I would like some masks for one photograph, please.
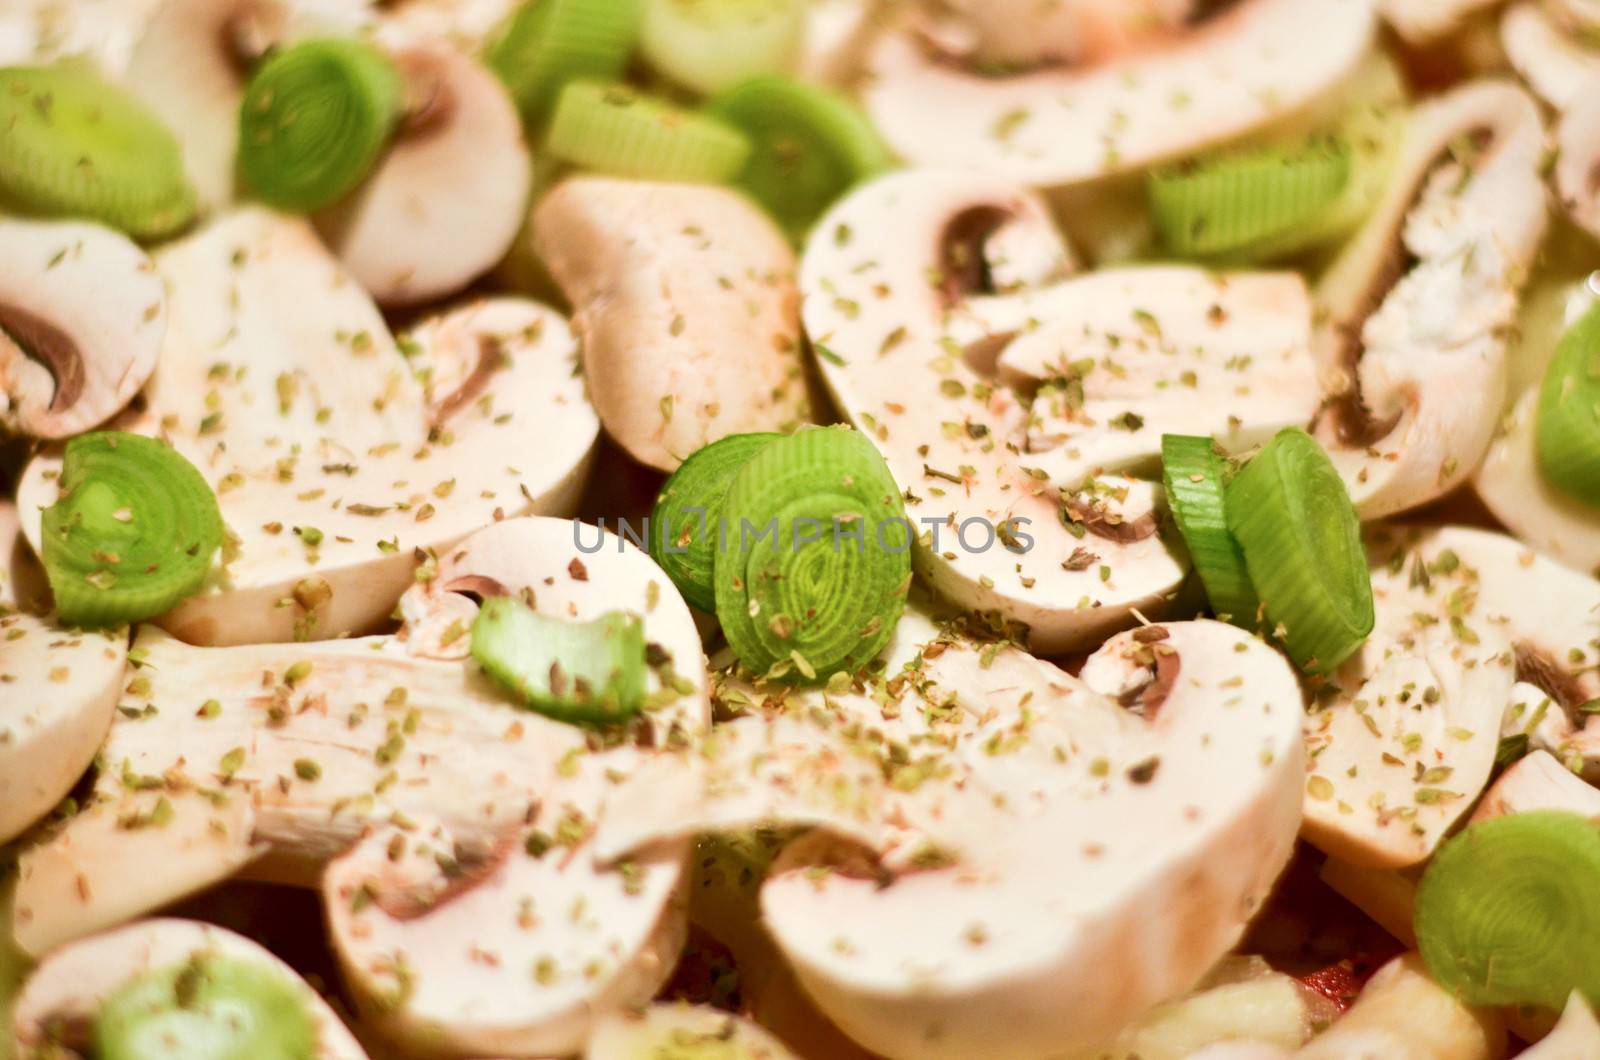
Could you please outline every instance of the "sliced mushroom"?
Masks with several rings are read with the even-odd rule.
[[[119,630],[106,634],[65,631],[47,617],[17,609],[19,601],[8,574],[19,537],[15,508],[6,500],[0,503],[0,615],[0,786],[0,846],[14,838],[51,811],[65,797],[90,764],[109,725],[122,687],[128,648],[126,632]]]
[[[91,61],[107,76],[120,80],[135,42],[159,0],[82,0],[66,5],[56,0],[13,0],[0,15],[0,65],[52,62],[65,58]]]
[[[1403,945],[1414,949],[1416,943],[1414,929],[1414,909],[1418,870],[1398,870],[1362,867],[1330,857],[1325,860],[1318,877],[1338,894],[1364,913]]]
[[[446,41],[464,54],[480,54],[496,30],[517,8],[520,0],[391,0],[378,8],[379,21],[376,31],[382,39],[408,43],[424,40]]]
[[[35,951],[158,906],[247,866],[251,876],[324,889],[336,949],[363,1009],[413,1055],[432,1049],[463,1055],[569,1053],[579,1048],[594,1014],[647,1000],[668,974],[684,929],[679,884],[690,847],[666,842],[629,865],[600,866],[588,842],[609,791],[657,748],[693,735],[708,721],[699,635],[687,607],[647,555],[612,538],[616,552],[583,553],[576,524],[553,518],[499,522],[465,541],[409,596],[404,611],[415,620],[400,636],[287,645],[195,649],[148,625],[137,640],[145,683],[129,691],[104,746],[92,809],[23,853],[16,919],[23,944]],[[583,619],[618,609],[641,615],[656,664],[649,685],[658,706],[619,743],[589,740],[586,731],[513,708],[507,696],[464,657],[473,613],[468,593],[518,592],[547,614]],[[542,953],[559,964],[554,980],[530,973]],[[144,873],[155,881],[103,894],[116,880]],[[188,827],[181,796],[201,815]],[[155,850],[172,863],[150,872]]]
[[[1024,335],[1010,361],[1016,374],[1040,375],[1057,357],[1051,338],[1076,341],[1094,291],[1126,291],[1127,276],[1059,282],[1072,262],[1041,201],[1008,182],[979,176],[918,171],[883,177],[848,196],[821,221],[808,245],[801,273],[804,321],[823,376],[843,414],[877,443],[903,491],[907,514],[922,537],[914,551],[915,568],[938,590],[971,610],[995,611],[1030,628],[1033,648],[1047,652],[1096,643],[1105,633],[1129,622],[1132,609],[1157,614],[1184,576],[1184,565],[1155,531],[1159,492],[1150,483],[1112,474],[1097,478],[1096,458],[1116,454],[1117,434],[1137,425],[1121,402],[1107,398],[1097,423],[1082,428],[1095,446],[1034,455],[1025,451],[1031,414],[1025,396],[995,379],[991,370],[1008,341],[1034,324],[1041,336]],[[1148,322],[1161,320],[1162,305],[1140,309],[1125,300],[1106,325],[1155,346]],[[1186,289],[1203,290],[1214,281],[1179,269],[1168,275],[1184,320],[1197,305]],[[1032,403],[1041,418],[1053,400],[1065,413],[1085,382],[1065,378],[1047,402],[1044,390]],[[1218,434],[1229,430],[1225,411],[1211,422]]]
[[[82,941],[51,954],[31,975],[16,1005],[14,1038],[23,1055],[71,1058],[94,1056],[93,1028],[101,1007],[117,990],[142,974],[181,965],[206,957],[220,957],[252,964],[292,982],[317,1031],[316,1049],[306,1060],[366,1060],[366,1053],[324,1000],[293,969],[257,943],[218,926],[180,919],[154,919]]]
[[[154,371],[167,325],[167,301],[162,282],[149,257],[124,235],[94,224],[0,219],[0,258],[8,264],[0,280],[0,428],[39,438],[64,438],[89,430],[115,415],[134,397]]]
[[[814,0],[807,5],[805,26],[799,53],[795,61],[795,75],[805,80],[840,87],[852,85],[861,72],[872,43],[893,19],[892,7],[881,0]]]
[[[1473,531],[1388,532],[1379,527],[1368,540],[1377,625],[1361,649],[1334,674],[1307,723],[1306,736],[1311,765],[1306,787],[1304,836],[1331,855],[1362,867],[1399,868],[1425,860],[1486,785],[1498,746],[1500,726],[1517,675],[1515,627],[1505,620],[1512,603],[1498,591],[1524,571],[1515,561],[1503,568],[1517,546],[1508,539]],[[1499,554],[1500,541],[1510,546],[1511,555]]]
[[[404,600],[409,651],[416,655],[462,657],[465,639],[441,636],[470,622],[475,606],[462,593],[530,595],[542,613],[585,620],[615,608],[642,615],[656,665],[651,691],[672,685],[680,696],[650,714],[632,743],[591,745],[582,731],[523,713],[501,735],[525,761],[520,767],[494,772],[477,756],[454,753],[463,775],[440,782],[460,787],[460,816],[431,827],[440,809],[414,827],[394,818],[329,866],[322,882],[335,948],[363,1010],[391,1036],[431,1055],[567,1055],[578,1051],[599,1015],[647,1003],[670,973],[686,933],[684,873],[691,847],[687,841],[668,841],[629,861],[603,864],[590,841],[616,787],[651,757],[650,748],[680,744],[707,725],[706,682],[698,633],[687,607],[645,553],[605,535],[600,550],[579,549],[578,524],[545,519],[507,521],[474,535],[442,561],[437,575]],[[485,797],[485,777],[527,787],[530,798]],[[437,663],[458,673],[460,663]]]
[[[1537,1042],[1534,1046],[1520,1054],[1521,1060],[1576,1060],[1600,1054],[1600,1022],[1580,992],[1574,990],[1567,1003],[1560,1019],[1550,1033]]]
[[[533,215],[536,248],[575,309],[573,325],[582,340],[587,383],[606,430],[640,463],[670,471],[704,444],[733,433],[790,429],[809,418],[800,352],[794,253],[776,227],[752,202],[726,188],[583,177],[565,181],[541,201]]]
[[[1600,74],[1600,50],[1569,31],[1544,0],[1519,0],[1507,9],[1501,23],[1501,36],[1507,57],[1515,70],[1545,102],[1558,110],[1564,110],[1580,101]]]
[[[795,1056],[778,1040],[754,1022],[718,1009],[701,1006],[654,1004],[637,1013],[618,1013],[599,1021],[585,1049],[584,1060],[637,1060],[642,1057],[681,1054],[700,1056],[699,1050],[732,1060],[795,1060]]]
[[[408,86],[412,107],[396,138],[370,177],[345,199],[316,215],[316,225],[333,250],[377,302],[386,305],[413,305],[456,293],[490,269],[506,254],[524,220],[532,179],[531,162],[516,109],[500,81],[477,61],[436,43],[402,49],[394,58]]]
[[[1547,751],[1537,750],[1520,759],[1502,774],[1485,795],[1472,816],[1473,821],[1540,810],[1561,810],[1600,820],[1600,790],[1582,781]]]
[[[351,3],[341,0],[164,0],[150,18],[128,57],[125,85],[164,121],[183,147],[186,169],[203,211],[217,211],[234,201],[240,103],[252,64],[272,46],[308,36],[352,32],[366,20],[365,2]]]
[[[1295,1060],[1500,1060],[1506,1053],[1506,1032],[1497,1011],[1467,1007],[1430,978],[1419,955],[1409,952],[1389,962],[1368,981],[1355,1005],[1326,1032],[1293,1056]]]
[[[1378,8],[1385,20],[1408,42],[1415,45],[1423,45],[1456,31],[1474,15],[1497,5],[1500,0],[1378,0]]]
[[[1364,520],[1422,505],[1448,492],[1473,472],[1489,446],[1506,391],[1506,338],[1516,318],[1518,297],[1546,229],[1545,197],[1540,176],[1545,138],[1537,107],[1524,92],[1503,84],[1477,82],[1423,105],[1415,112],[1386,197],[1322,280],[1316,293],[1322,311],[1314,342],[1331,402],[1317,429]]]
[[[229,644],[277,642],[368,630],[387,619],[418,563],[505,515],[570,511],[581,487],[599,425],[574,373],[576,346],[563,320],[548,308],[510,298],[473,302],[421,324],[397,344],[371,301],[303,223],[250,208],[160,252],[157,265],[172,289],[168,337],[146,393],[147,409],[125,427],[169,438],[213,483],[232,536],[206,589],[162,618],[167,628],[193,643]],[[33,514],[54,502],[59,456],[47,453],[30,464],[19,491],[19,509]],[[38,546],[37,515],[26,531]]]
[[[1600,239],[1600,72],[1590,81],[1588,90],[1577,98],[1562,118],[1558,134],[1558,154],[1555,178],[1562,205],[1573,222]]]
[[[1033,0],[945,0],[944,6],[954,14],[935,33],[937,43],[957,45],[963,60],[1005,68],[1049,63],[1088,64],[1115,58],[1171,35],[1195,15],[1199,0],[1066,0],[1041,6]]]
[[[22,532],[22,523],[15,505],[10,500],[0,499],[0,617],[6,617],[17,611],[42,614],[49,610],[48,584],[42,567]]]
[[[1103,470],[1148,466],[1159,458],[1162,433],[1214,435],[1224,447],[1237,452],[1266,441],[1281,428],[1308,424],[1322,403],[1311,345],[1312,309],[1303,281],[1294,273],[1214,274],[1195,268],[1157,266],[1098,271],[1064,283],[1049,296],[1051,316],[1010,343],[998,357],[999,378],[1036,389],[1055,382],[1055,389],[1035,397],[1025,426],[1025,459],[1058,483],[1076,483]]]
[[[774,720],[754,715],[735,725],[814,725],[823,741],[831,729],[839,762],[874,754],[887,785],[841,769],[832,785],[817,780],[818,749],[806,742],[769,741],[763,780],[730,788],[714,740],[710,760],[692,751],[678,765],[705,781],[694,822],[722,825],[743,805],[778,823],[814,824],[817,792],[831,790],[838,807],[880,806],[884,835],[865,848],[831,830],[811,832],[785,849],[761,890],[764,923],[822,1011],[867,1048],[890,1057],[1053,1056],[1096,1045],[1158,1001],[1186,991],[1227,950],[1287,859],[1298,814],[1300,689],[1282,656],[1232,627],[1208,621],[1151,627],[1115,638],[1088,660],[1080,680],[1013,648],[937,632],[926,642],[927,621],[912,613],[903,621],[881,677],[850,690],[790,695]],[[606,833],[615,826],[640,841],[640,814],[666,837],[684,829],[682,803],[649,805],[645,794],[659,779],[659,765],[626,786],[600,825],[600,850],[616,850]]]
[[[1065,66],[997,78],[963,69],[927,49],[909,25],[883,38],[874,49],[863,97],[870,115],[895,151],[915,164],[985,170],[1037,186],[1060,186],[1134,170],[1252,132],[1317,100],[1355,68],[1369,47],[1375,23],[1371,0],[1240,0],[1213,17],[1125,55],[1082,67]],[[1012,19],[1013,41],[1031,44],[1020,32],[1037,24],[1032,16]],[[971,11],[1010,11],[1018,5],[971,3]],[[1070,22],[1070,5],[1053,5]],[[1054,39],[1041,33],[1035,43]]]

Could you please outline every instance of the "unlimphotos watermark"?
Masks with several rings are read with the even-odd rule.
[[[861,517],[837,516],[829,520],[801,517],[788,521],[786,527],[775,517],[761,524],[742,518],[734,525],[719,517],[713,529],[704,509],[686,507],[683,514],[693,520],[676,532],[666,523],[653,526],[648,516],[636,524],[625,518],[615,519],[611,528],[619,553],[627,542],[649,550],[652,532],[659,535],[662,554],[683,554],[689,552],[689,541],[712,541],[716,553],[745,553],[763,545],[778,552],[797,551],[823,543],[836,552],[852,546],[860,553],[870,546],[895,554],[906,552],[919,535],[911,519],[900,517],[871,522]],[[1032,520],[1015,516],[998,523],[982,517],[970,517],[956,524],[945,518],[923,517],[916,522],[925,528],[932,552],[947,552],[950,536],[959,550],[971,554],[983,554],[998,546],[1017,554],[1027,554],[1036,542],[1025,530]],[[607,546],[607,520],[601,517],[595,527],[574,521],[574,544],[583,554],[597,554]],[[585,529],[595,529],[594,540],[585,542]]]

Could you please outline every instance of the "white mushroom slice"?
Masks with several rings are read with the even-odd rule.
[[[638,1060],[648,1057],[680,1055],[720,1060],[797,1060],[796,1055],[760,1026],[747,1019],[717,1009],[701,1006],[654,1004],[637,1013],[617,1013],[599,1021],[584,1051],[584,1060]]]
[[[945,0],[945,6],[955,14],[951,25],[938,29],[940,39],[971,38],[971,49],[962,49],[962,58],[985,64],[1029,66],[1044,63],[1095,63],[1135,51],[1142,45],[1159,42],[1183,26],[1199,6],[1197,0],[1065,0],[1040,6],[1035,0]]]
[[[800,351],[794,252],[771,220],[747,199],[727,188],[589,178],[567,179],[540,202],[532,219],[537,250],[575,309],[572,323],[581,340],[589,389],[607,431],[638,461],[669,472],[702,445],[733,433],[791,429],[808,418]]]
[[[1425,44],[1451,33],[1461,27],[1471,16],[1499,4],[1499,0],[1378,0],[1378,7],[1385,20],[1407,41],[1413,44]]]
[[[1501,26],[1501,38],[1509,63],[1543,100],[1558,110],[1564,110],[1578,102],[1600,74],[1600,50],[1569,31],[1559,22],[1543,0],[1517,0],[1504,14]]]
[[[1317,429],[1364,520],[1419,506],[1446,493],[1470,475],[1486,452],[1502,407],[1506,383],[1506,338],[1517,314],[1517,298],[1546,228],[1545,196],[1540,175],[1545,140],[1537,107],[1525,93],[1508,85],[1479,82],[1417,108],[1386,196],[1319,285],[1320,322],[1315,346],[1333,402]],[[1417,262],[1395,283],[1397,266],[1408,254]],[[1465,144],[1469,146],[1460,161],[1450,159]]]
[[[167,302],[161,279],[148,256],[124,235],[94,224],[0,219],[0,258],[7,266],[0,278],[0,429],[47,439],[70,437],[99,425],[126,406],[154,371],[167,325]]]
[[[1586,571],[1600,570],[1600,511],[1556,489],[1545,480],[1537,455],[1536,434],[1539,387],[1528,390],[1501,422],[1500,431],[1474,479],[1474,488],[1492,514],[1528,545],[1569,566]]]
[[[882,0],[811,0],[806,9],[804,33],[794,65],[794,75],[805,80],[838,87],[852,85],[860,72],[871,44],[893,15]]]
[[[166,0],[155,10],[131,50],[124,82],[130,91],[155,112],[173,132],[183,149],[186,170],[204,212],[219,210],[234,200],[240,106],[251,65],[271,46],[307,36],[351,33],[365,21],[365,3],[346,0]]]
[[[70,1058],[93,1055],[92,1028],[103,1003],[125,984],[145,973],[178,966],[206,955],[245,962],[280,975],[293,984],[317,1031],[316,1049],[305,1060],[366,1060],[366,1053],[324,1000],[293,969],[257,943],[218,926],[188,920],[154,919],[82,941],[51,954],[31,975],[17,1003],[14,1021],[16,1043],[26,1054]]]
[[[707,724],[706,682],[694,619],[660,570],[636,547],[585,555],[578,547],[577,523],[526,518],[499,523],[461,543],[413,595],[405,610],[420,617],[418,635],[288,645],[195,649],[148,625],[137,640],[147,684],[129,694],[106,742],[95,792],[109,815],[150,814],[158,790],[216,792],[254,812],[231,849],[268,848],[252,875],[327,889],[337,948],[361,999],[390,1032],[414,1049],[443,1037],[465,1053],[563,1054],[576,1050],[595,1011],[647,1001],[668,972],[683,925],[677,890],[690,844],[666,842],[633,865],[598,866],[587,843],[606,796],[656,746],[682,740]],[[408,649],[445,639],[430,623],[460,611],[433,606],[459,593],[523,593],[547,614],[586,620],[616,609],[640,615],[656,661],[647,686],[657,707],[631,732],[639,741],[591,748],[586,731],[521,710],[473,665],[413,655]],[[60,940],[103,920],[93,894],[67,887],[74,866],[89,865],[95,881],[141,872],[156,842],[172,842],[153,828],[108,828],[86,813],[25,854],[17,920],[39,939]],[[452,861],[408,861],[408,872],[372,889],[373,912],[353,890],[382,865],[396,833],[412,834]],[[163,874],[170,892],[211,883],[218,863],[195,864]],[[559,958],[577,954],[555,984],[538,982],[529,969],[551,947]],[[401,965],[379,963],[378,952],[411,954],[411,991],[390,1004]],[[154,896],[131,890],[115,911],[125,917],[149,910]],[[463,965],[437,961],[441,936],[457,940]],[[450,619],[457,642],[468,638],[471,613]],[[572,901],[590,894],[589,915],[570,917]],[[523,852],[536,844],[553,848],[541,859]],[[481,956],[498,947],[506,954],[499,964]]]
[[[1505,1055],[1506,1035],[1503,1023],[1495,1011],[1467,1007],[1429,977],[1419,955],[1410,952],[1389,962],[1369,980],[1354,1006],[1321,1036],[1292,1056],[1297,1060],[1497,1060]]]
[[[126,427],[167,437],[211,480],[233,537],[205,590],[162,618],[167,628],[190,642],[215,644],[276,642],[362,631],[384,622],[412,578],[418,550],[436,552],[504,516],[571,510],[580,491],[599,425],[575,374],[575,343],[560,316],[543,306],[508,298],[472,303],[420,325],[397,346],[370,300],[302,223],[254,209],[234,214],[157,256],[161,271],[172,286],[170,326],[142,416]],[[58,458],[48,453],[31,463],[19,491],[19,507],[33,519],[26,531],[38,546],[37,512],[55,501]]]
[[[1558,132],[1558,154],[1555,177],[1562,205],[1572,220],[1591,234],[1600,239],[1600,72],[1590,82],[1588,90],[1577,99],[1563,117]]]
[[[1194,268],[1157,266],[1100,271],[1062,284],[1050,297],[1052,317],[1014,340],[997,359],[1002,378],[1039,385],[1054,380],[1078,383],[1036,397],[1026,424],[1026,459],[1056,482],[1072,484],[1098,472],[1148,465],[1159,457],[1162,433],[1212,435],[1233,452],[1265,441],[1283,427],[1308,425],[1322,403],[1311,347],[1312,307],[1303,282],[1295,273],[1218,275]]]
[[[41,614],[49,610],[48,584],[42,568],[22,532],[21,520],[15,506],[10,500],[0,499],[0,618],[17,611]]]
[[[1189,990],[1232,944],[1289,855],[1303,773],[1297,729],[1301,715],[1299,683],[1282,656],[1230,626],[1197,621],[1117,636],[1087,662],[1082,681],[1013,648],[976,644],[948,633],[922,645],[905,672],[892,665],[914,642],[890,650],[889,679],[860,690],[790,696],[790,710],[831,716],[841,759],[873,753],[891,783],[857,786],[842,769],[832,795],[846,808],[861,799],[881,800],[889,829],[875,863],[815,831],[785,851],[761,892],[763,920],[820,1009],[861,1044],[888,1057],[1054,1056],[1097,1044],[1157,1002]],[[774,784],[784,762],[764,764],[769,807],[790,799],[798,823],[818,820],[810,775],[816,749],[798,741],[793,783]],[[691,752],[680,765],[705,777],[709,819],[718,816],[720,762],[707,766]],[[624,793],[618,804],[653,815],[662,835],[677,833],[679,805],[651,809]],[[637,823],[608,817],[601,824],[601,847],[613,826],[637,835]],[[775,724],[753,716],[739,725]]]
[[[1396,868],[1424,861],[1475,800],[1489,778],[1517,671],[1518,632],[1505,616],[1512,603],[1496,591],[1527,573],[1514,558],[1515,542],[1463,529],[1410,534],[1373,530],[1368,547],[1376,614],[1376,627],[1359,651],[1334,674],[1319,707],[1307,718],[1306,737],[1311,764],[1306,786],[1304,836],[1331,855],[1363,867]],[[1512,546],[1507,554],[1496,555],[1497,540]]]
[[[333,250],[377,302],[386,305],[408,305],[431,301],[456,293],[490,269],[506,254],[523,222],[532,182],[531,162],[516,109],[500,81],[476,60],[435,43],[403,50],[394,59],[418,102],[372,175],[345,199],[317,215],[316,225]]]
[[[23,853],[12,921],[19,946],[33,956],[43,955],[60,944],[123,923],[229,878],[264,852],[265,847],[252,841],[255,814],[249,796],[212,790],[165,790],[163,777],[141,777],[130,772],[118,778],[144,788],[130,788],[113,800],[95,803],[68,822],[58,834]]]
[[[966,174],[916,171],[883,177],[849,195],[818,223],[802,265],[803,317],[825,381],[843,413],[878,444],[904,494],[907,514],[922,537],[914,551],[915,568],[939,591],[972,610],[995,611],[1030,627],[1032,647],[1044,653],[1091,644],[1129,621],[1132,609],[1157,614],[1183,578],[1184,564],[1159,537],[1154,515],[1160,492],[1147,482],[1116,477],[1085,483],[1082,472],[1058,482],[1017,448],[1026,436],[1029,413],[1021,396],[984,374],[1006,342],[1033,322],[1060,322],[1069,331],[1085,300],[1072,281],[988,294],[1000,263],[1023,258],[1031,264],[1010,274],[1020,280],[1058,279],[1071,265],[1041,201],[1006,181]],[[1049,353],[1023,349],[1014,362],[1035,365]]]
[[[1558,760],[1546,751],[1536,750],[1520,759],[1502,774],[1490,788],[1472,815],[1472,821],[1541,810],[1561,810],[1600,820],[1600,790],[1579,779]]]
[[[4,844],[50,812],[70,790],[90,764],[110,723],[122,686],[128,651],[125,630],[102,634],[63,630],[47,619],[0,606],[0,844]]]
[[[88,60],[107,76],[120,80],[126,67],[130,51],[159,0],[78,0],[66,5],[57,0],[13,0],[0,15],[0,65],[53,62],[61,59]]]
[[[929,52],[909,27],[886,37],[874,48],[863,98],[870,115],[895,151],[915,164],[985,170],[1036,186],[1059,186],[1135,170],[1249,133],[1318,99],[1356,67],[1366,52],[1376,23],[1371,0],[1245,0],[1165,42],[1096,65],[1052,68],[1008,77],[989,77],[952,66],[947,59]]]
[[[1520,1055],[1520,1060],[1583,1060],[1600,1054],[1600,1022],[1580,992],[1573,990],[1560,1019],[1550,1033]]]
[[[1228,957],[1194,993],[1156,1007],[1091,1055],[1097,1060],[1192,1060],[1194,1055],[1213,1043],[1253,1039],[1254,1044],[1285,1052],[1298,1048],[1311,1035],[1314,1013],[1309,1002],[1313,995],[1306,987],[1284,973],[1272,971],[1262,958]]]
[[[382,5],[376,13],[382,17],[375,29],[380,39],[409,44],[421,41],[446,41],[463,54],[481,54],[496,29],[519,7],[519,0],[398,0]]]
[[[495,848],[467,861],[452,834],[425,821],[379,829],[329,866],[322,885],[333,943],[348,981],[367,1017],[388,1036],[411,1047],[406,1055],[569,1055],[581,1049],[597,1017],[646,1004],[668,978],[687,937],[683,873],[691,845],[674,843],[607,871],[595,865],[583,844],[608,786],[603,755],[568,779],[529,827],[507,834]]]

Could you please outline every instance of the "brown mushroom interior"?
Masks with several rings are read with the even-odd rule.
[[[45,366],[51,374],[55,385],[50,407],[51,411],[60,411],[73,405],[81,396],[85,383],[85,370],[81,351],[69,335],[54,324],[20,306],[0,303],[0,339],[9,339],[23,355]]]

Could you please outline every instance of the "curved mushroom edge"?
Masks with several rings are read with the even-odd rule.
[[[364,1012],[408,1049],[446,1048],[469,1055],[559,1055],[579,1049],[595,1014],[647,1001],[666,976],[683,941],[687,842],[669,843],[621,864],[596,860],[589,840],[618,784],[667,749],[689,743],[709,722],[700,634],[686,604],[646,554],[616,538],[603,549],[580,548],[579,524],[556,518],[509,519],[471,536],[440,559],[435,578],[412,589],[402,608],[409,622],[400,635],[295,645],[194,648],[147,624],[137,637],[138,678],[124,690],[87,808],[23,850],[15,924],[24,948],[38,954],[91,930],[114,926],[237,873],[324,890],[335,950]],[[465,655],[477,597],[514,592],[546,614],[583,621],[617,609],[640,615],[649,647],[648,711],[623,728],[588,731],[522,709]],[[527,974],[541,955],[555,955],[557,969],[542,977]],[[442,958],[460,952],[462,967]]]
[[[1254,132],[1315,102],[1357,66],[1368,50],[1377,23],[1371,0],[1241,0],[1208,20],[1099,62],[993,77],[960,68],[928,48],[909,21],[880,39],[871,52],[862,96],[868,112],[893,150],[914,164],[980,170],[1043,187],[1065,186],[1132,171]]]
[[[915,610],[902,620],[881,672],[816,693],[749,688],[729,679],[720,688],[721,709],[735,716],[696,750],[646,766],[617,794],[596,838],[600,855],[614,857],[691,831],[773,826],[812,829],[781,853],[760,892],[763,920],[812,999],[852,1037],[885,1056],[973,1056],[1003,1048],[1049,1056],[1098,1043],[1155,1003],[1189,989],[1235,940],[1288,858],[1299,818],[1301,690],[1283,656],[1233,627],[1207,621],[1151,626],[1115,637],[1090,659],[1079,679],[962,623],[942,624]],[[1121,961],[1128,971],[1103,991],[1082,974]],[[1155,931],[1139,912],[1155,903],[1184,929]],[[1213,795],[1203,808],[1181,794],[1204,788]]]
[[[375,305],[303,222],[249,207],[233,213],[157,253],[158,278],[170,287],[167,335],[141,411],[118,421],[121,428],[164,437],[200,469],[216,491],[229,536],[204,589],[159,620],[183,639],[202,644],[257,644],[340,636],[381,627],[405,588],[434,568],[448,546],[501,518],[526,514],[565,514],[575,508],[600,427],[575,370],[577,344],[557,312],[521,299],[497,298],[465,303],[393,337]],[[55,501],[59,452],[47,451],[29,462],[17,495],[30,542],[39,547],[38,512]]]
[[[1547,206],[1541,178],[1546,135],[1537,106],[1523,91],[1507,84],[1488,81],[1469,84],[1415,108],[1385,198],[1318,283],[1315,349],[1329,398],[1315,430],[1343,476],[1359,516],[1368,521],[1420,506],[1447,493],[1471,475],[1489,447],[1506,393],[1506,341],[1516,320],[1519,292],[1526,282],[1546,229]]]
[[[1600,692],[1600,682],[1591,670],[1600,619],[1600,585],[1501,534],[1457,527],[1369,527],[1367,531],[1377,623],[1365,646],[1330,679],[1307,720],[1306,736],[1311,768],[1306,784],[1305,837],[1332,855],[1363,868],[1402,868],[1424,861],[1485,790],[1504,735],[1519,735],[1583,769],[1589,769],[1595,739],[1581,706]]]
[[[565,180],[539,202],[531,222],[538,254],[574,308],[573,327],[581,338],[589,391],[608,432],[636,461],[669,472],[701,446],[733,433],[791,430],[812,419],[802,359],[794,251],[771,219],[745,197],[728,188],[580,176]]]

